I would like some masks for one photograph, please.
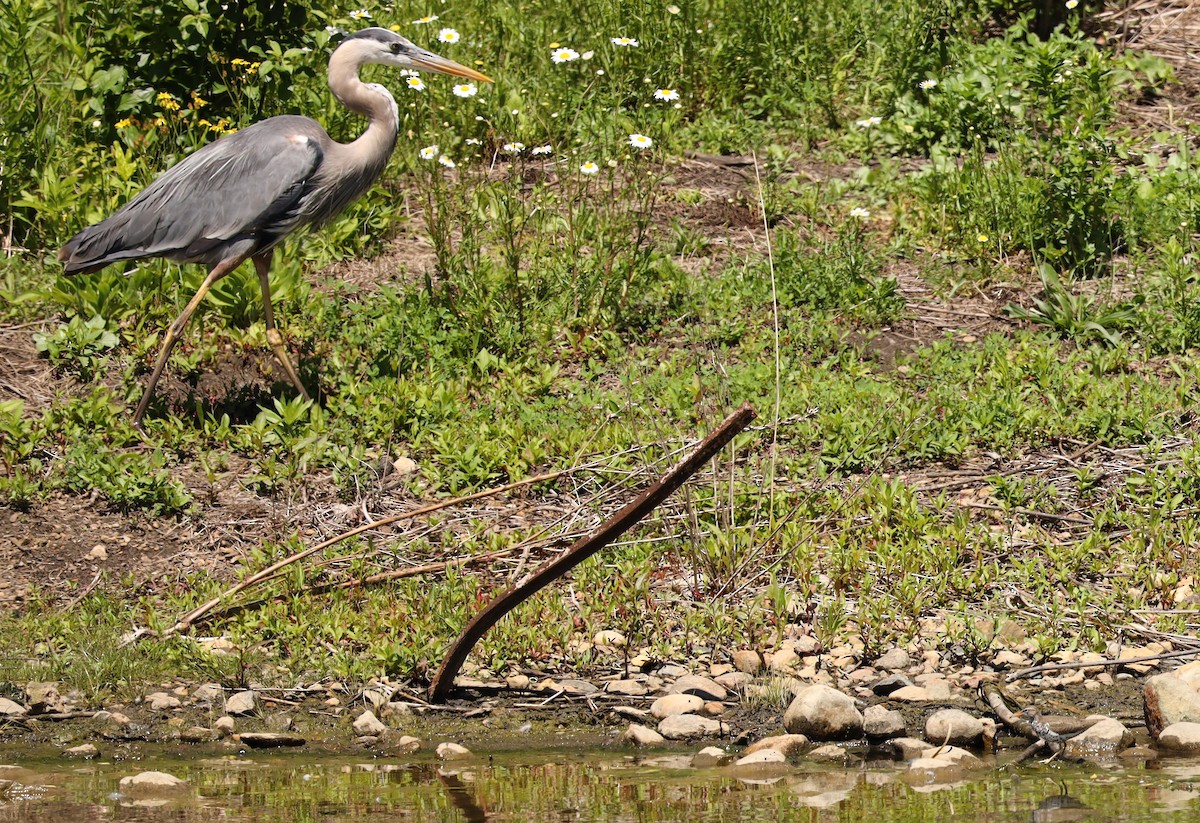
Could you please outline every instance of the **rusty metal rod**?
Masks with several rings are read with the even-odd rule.
[[[444,702],[466,658],[482,636],[508,612],[618,538],[650,513],[725,446],[756,417],[756,412],[747,403],[733,413],[706,437],[688,456],[590,534],[580,539],[561,556],[541,567],[522,583],[512,586],[499,595],[471,620],[452,646],[432,682],[429,690],[430,700],[435,703]]]

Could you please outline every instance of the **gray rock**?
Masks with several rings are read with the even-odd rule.
[[[409,755],[414,754],[420,751],[423,745],[420,739],[412,736],[404,735],[395,740],[388,748],[395,754],[402,755]]]
[[[236,717],[256,714],[258,710],[258,700],[257,693],[251,690],[234,693],[226,699],[225,708],[226,714]]]
[[[906,761],[910,761],[918,759],[933,751],[936,747],[922,740],[906,737],[891,739],[888,744],[899,759]]]
[[[629,679],[621,680],[611,681],[606,684],[604,690],[609,693],[627,696],[639,696],[646,695],[649,691],[645,685],[635,680]]]
[[[784,715],[784,726],[789,733],[806,735],[810,740],[828,741],[856,738],[863,734],[863,716],[855,706],[853,699],[830,687],[822,685],[815,685],[803,689],[790,704]]]
[[[883,697],[889,696],[900,689],[906,687],[913,687],[916,685],[908,677],[898,674],[893,674],[884,677],[877,681],[871,688],[876,695]]]
[[[64,712],[66,708],[65,703],[57,688],[57,684],[52,682],[32,682],[27,685],[25,690],[27,701],[28,712],[33,715]]]
[[[660,720],[670,716],[691,713],[701,710],[705,701],[698,696],[687,694],[669,694],[654,701],[650,709],[651,715]]]
[[[911,664],[911,658],[907,651],[901,648],[895,647],[885,653],[875,661],[875,668],[891,671],[896,671],[908,668]]]
[[[361,736],[365,735],[380,736],[390,731],[389,727],[377,718],[377,717],[371,710],[366,710],[355,719],[352,725],[355,733]]]
[[[721,736],[728,733],[727,725],[719,721],[691,714],[669,715],[658,724],[658,732],[668,740],[687,740]]]
[[[1065,754],[1074,757],[1103,756],[1116,754],[1131,746],[1134,741],[1134,734],[1118,720],[1111,718],[1105,718],[1077,735],[1068,739],[1065,744]]]
[[[1172,724],[1161,730],[1157,740],[1159,747],[1170,752],[1193,754],[1200,753],[1200,723],[1187,721]]]
[[[99,756],[99,751],[96,746],[90,743],[88,743],[66,749],[63,753],[66,756],[72,758],[79,758],[90,759]]]
[[[807,757],[812,760],[817,762],[836,763],[845,763],[849,758],[849,753],[838,744],[827,744],[813,749],[808,753]]]
[[[226,715],[217,719],[213,725],[213,729],[219,736],[223,738],[233,734],[235,730],[235,720],[231,717]]]
[[[438,745],[436,749],[436,754],[439,759],[447,761],[467,759],[473,757],[472,753],[467,748],[455,743],[445,742]]]
[[[195,700],[201,702],[215,702],[223,698],[224,692],[223,688],[217,684],[210,683],[201,685],[192,690],[191,697]]]
[[[726,765],[734,760],[734,756],[722,749],[714,746],[710,746],[703,749],[692,758],[691,765],[695,768],[712,768]]]
[[[724,701],[728,695],[725,689],[710,678],[696,675],[683,675],[669,689],[669,694],[691,694],[699,697],[706,701]]]
[[[933,713],[927,720],[925,726],[925,739],[934,744],[943,745],[948,742],[953,745],[976,745],[981,741],[984,733],[984,725],[981,720],[959,709],[943,709]]]
[[[1167,673],[1154,676],[1147,680],[1144,687],[1144,711],[1147,728],[1153,738],[1157,738],[1166,727],[1182,722],[1195,723],[1200,722],[1200,695],[1174,674]]]
[[[657,673],[660,677],[674,679],[688,675],[690,672],[686,669],[678,665],[672,664],[665,664],[658,669]]]
[[[238,736],[240,742],[251,748],[257,749],[301,746],[305,744],[305,739],[297,734],[289,733],[281,733],[264,732],[260,733],[244,733]]]
[[[15,717],[24,716],[27,712],[26,708],[11,700],[6,698],[0,698],[0,717]]]
[[[587,681],[576,679],[569,679],[560,681],[560,686],[565,693],[571,695],[589,695],[598,693],[600,690],[597,686]]]
[[[132,721],[128,716],[120,712],[110,712],[106,720],[110,724],[120,727],[130,726]]]
[[[665,744],[665,738],[656,731],[643,725],[634,723],[630,725],[622,736],[622,742],[637,746],[655,746]]]
[[[802,754],[809,746],[809,741],[807,737],[801,734],[787,734],[767,737],[754,742],[747,747],[744,754],[749,755],[768,749],[773,749],[783,754],[785,758],[795,758]]]
[[[880,705],[875,705],[866,708],[863,712],[863,729],[867,739],[874,742],[902,736],[906,733],[906,726],[903,715],[898,711],[889,709]]]
[[[121,778],[119,786],[122,793],[141,796],[152,795],[175,794],[187,790],[188,786],[187,782],[168,773],[157,771],[147,771],[138,774]]]
[[[186,729],[180,733],[180,741],[186,743],[195,743],[210,742],[217,738],[217,733],[213,729],[197,726],[193,726]]]
[[[181,701],[177,698],[164,692],[157,692],[146,695],[144,698],[148,708],[152,711],[158,712],[178,708],[182,705]]]
[[[744,672],[738,671],[724,673],[714,678],[715,683],[716,682],[728,691],[742,692],[753,680],[752,676]]]
[[[739,672],[744,673],[752,676],[757,674],[763,669],[763,660],[761,655],[757,650],[744,649],[740,649],[733,652],[732,657],[732,662],[735,668]]]

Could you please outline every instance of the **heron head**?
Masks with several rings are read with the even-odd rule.
[[[362,63],[374,63],[404,68],[436,72],[483,82],[493,82],[490,78],[475,70],[422,48],[389,29],[372,27],[347,36],[338,46],[338,50],[352,48],[358,50],[358,56]]]

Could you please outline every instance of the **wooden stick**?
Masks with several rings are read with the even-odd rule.
[[[756,412],[748,405],[743,405],[716,428],[682,461],[605,522],[596,530],[578,541],[560,557],[542,566],[525,581],[508,588],[472,619],[452,646],[430,686],[430,701],[443,702],[453,686],[454,680],[470,652],[486,632],[508,612],[615,540],[635,525],[682,485],[693,474],[712,458],[756,417]]]

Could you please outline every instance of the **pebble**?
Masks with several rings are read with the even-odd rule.
[[[27,711],[25,707],[9,699],[0,697],[0,716],[9,717],[17,717],[25,715]]]
[[[218,734],[213,730],[208,728],[197,726],[192,726],[180,733],[180,741],[186,743],[196,743],[209,742],[215,739]]]
[[[365,735],[380,736],[386,733],[390,730],[388,726],[378,719],[374,712],[366,710],[354,720],[352,726],[356,734],[361,736]]]
[[[27,707],[28,712],[35,715],[40,714],[64,712],[66,708],[65,703],[57,688],[57,684],[52,682],[30,682],[25,688]]]
[[[258,700],[257,693],[250,690],[234,693],[226,699],[225,713],[236,717],[256,714],[258,707]]]
[[[235,731],[235,720],[230,716],[226,715],[217,719],[213,726],[213,730],[222,738],[232,735]]]
[[[860,737],[863,730],[863,717],[856,707],[852,698],[828,686],[816,685],[804,689],[795,697],[784,714],[784,726],[789,733],[806,735],[811,740],[836,740]]]
[[[181,707],[182,703],[178,698],[163,692],[155,692],[145,696],[144,700],[151,711],[158,712]]]
[[[867,738],[874,742],[902,736],[906,733],[906,725],[903,715],[898,711],[889,709],[880,705],[873,705],[863,710],[863,729]]]
[[[600,689],[595,685],[587,681],[576,679],[568,679],[559,682],[562,691],[569,695],[590,695],[599,693]]]
[[[671,740],[684,740],[720,736],[728,733],[728,726],[719,721],[691,714],[678,714],[666,717],[658,725],[658,732],[665,738]]]
[[[895,647],[886,652],[879,658],[875,662],[875,668],[891,671],[896,671],[906,669],[911,665],[911,658],[907,651],[901,648]]]
[[[843,748],[837,744],[827,744],[813,749],[808,754],[808,758],[816,762],[837,763],[846,763],[849,758],[849,753]]]
[[[875,694],[882,697],[889,696],[902,688],[911,687],[915,686],[912,680],[903,675],[894,674],[883,677],[870,687]]]
[[[733,652],[732,657],[732,661],[735,668],[738,672],[752,676],[757,674],[762,670],[764,663],[761,655],[757,650],[744,649],[740,649]]]
[[[593,639],[593,643],[600,648],[609,647],[614,649],[623,648],[627,645],[627,639],[625,635],[619,631],[613,630],[603,630],[596,633]]]
[[[214,702],[222,698],[224,694],[223,688],[217,684],[208,683],[197,686],[191,693],[191,697],[195,700],[201,702]]]
[[[509,675],[505,680],[507,688],[515,690],[527,690],[530,686],[531,682],[531,678],[523,674]]]
[[[445,761],[460,760],[470,758],[473,756],[469,749],[456,743],[449,742],[445,742],[438,745],[436,749],[436,754],[438,758]]]
[[[1194,754],[1200,751],[1200,723],[1184,721],[1171,724],[1163,729],[1157,739],[1159,747],[1168,751]]]
[[[683,675],[669,689],[669,694],[688,694],[695,695],[707,701],[725,701],[729,695],[726,690],[710,678],[696,675]]]
[[[634,723],[629,726],[622,736],[622,742],[637,746],[655,746],[664,744],[666,741],[664,737],[656,731],[643,725]]]
[[[703,707],[705,701],[698,696],[687,694],[670,694],[655,700],[650,709],[651,715],[660,720],[670,716],[691,713],[698,711]]]
[[[768,749],[779,751],[786,758],[795,758],[802,754],[809,746],[809,739],[804,734],[785,734],[763,738],[749,745],[744,752],[748,755]]]
[[[796,664],[800,661],[800,657],[791,646],[786,646],[781,649],[767,655],[766,665],[771,670],[777,672],[786,672],[794,668]]]
[[[629,679],[621,680],[609,681],[605,686],[604,690],[609,693],[628,696],[640,696],[648,694],[649,691],[645,685],[635,680]]]
[[[730,769],[736,776],[748,779],[761,778],[767,778],[785,773],[791,770],[786,758],[782,753],[774,749],[764,749],[759,751],[746,755],[736,761]]]
[[[675,679],[682,677],[690,673],[687,669],[675,664],[665,664],[658,669],[657,674],[661,677]]]
[[[919,759],[936,748],[927,742],[914,738],[902,737],[891,739],[888,743],[898,758],[905,761],[909,761]]]
[[[1131,746],[1134,741],[1134,734],[1118,720],[1111,718],[1104,718],[1077,735],[1068,739],[1065,745],[1065,753],[1074,757],[1098,756],[1115,754]]]
[[[753,679],[751,675],[741,671],[733,671],[714,677],[714,681],[729,691],[742,692],[751,683]]]
[[[63,753],[66,757],[90,759],[99,756],[99,751],[95,745],[88,743],[66,749]]]

